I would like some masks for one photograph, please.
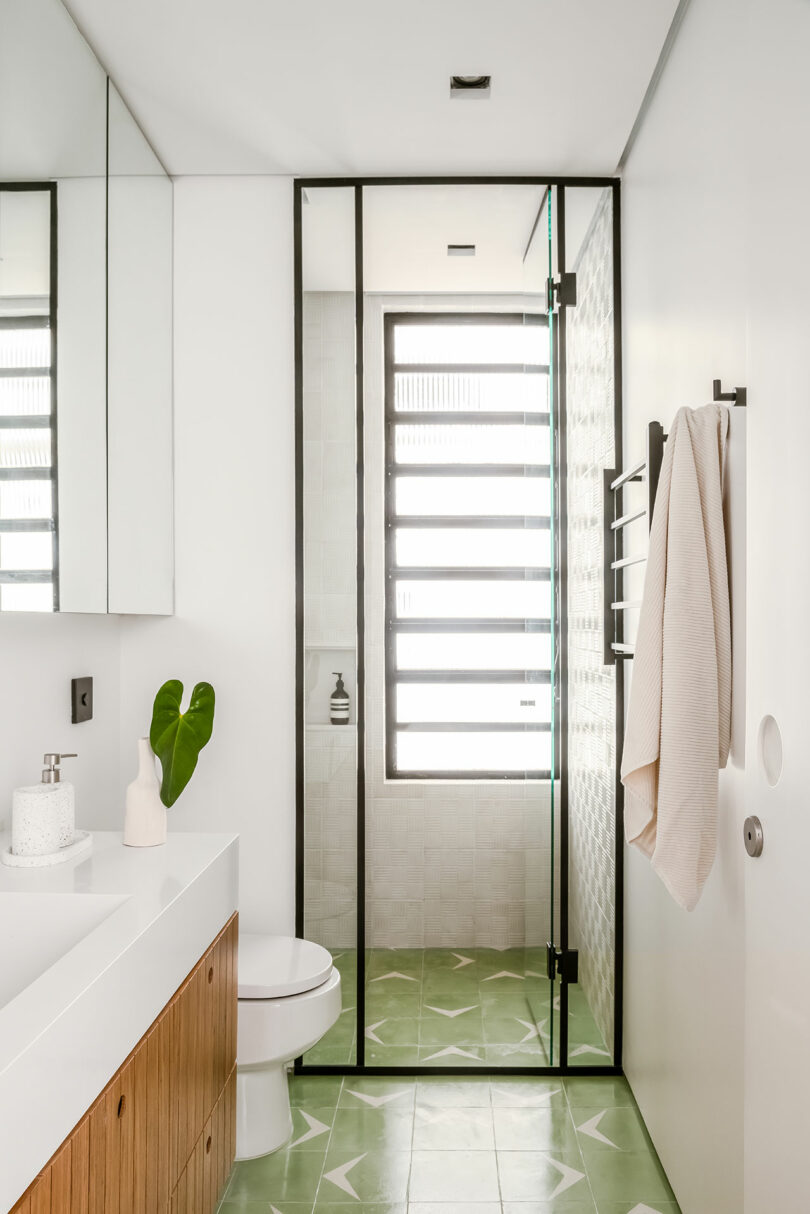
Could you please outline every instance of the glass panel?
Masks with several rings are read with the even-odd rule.
[[[427,477],[395,477],[394,488],[396,512],[400,515],[415,516],[532,516],[548,517],[550,513],[550,491],[548,477]]]
[[[51,339],[50,330],[43,328],[15,328],[11,329],[0,329],[0,368],[49,368],[51,359]]]
[[[0,611],[52,612],[54,595],[52,582],[41,584],[0,584]]]
[[[304,936],[328,948],[342,977],[343,1012],[329,1032],[305,1054],[305,1064],[349,1065],[356,1062],[357,886],[357,717],[356,368],[354,266],[354,189],[346,188],[307,189],[302,214],[303,423],[304,435],[303,483],[304,757]],[[332,724],[332,694],[337,688],[338,671],[349,700],[348,723]]]
[[[495,364],[548,365],[549,346],[547,326],[539,324],[522,326],[511,324],[425,324],[413,323],[397,327],[394,348],[394,359],[397,364]]]
[[[548,685],[520,682],[513,684],[399,684],[396,689],[396,717],[399,722],[472,723],[550,723],[551,705],[551,693]]]
[[[551,745],[551,734],[538,732],[506,733],[468,732],[464,733],[420,732],[410,730],[396,733],[397,765],[402,771],[421,772],[448,772],[485,769],[492,772],[517,772],[548,771],[550,765]]]
[[[396,563],[401,566],[422,567],[548,567],[550,556],[550,532],[539,529],[492,529],[434,528],[424,530],[420,528],[398,528],[395,532]]]
[[[468,669],[505,670],[509,669],[530,670],[551,669],[551,639],[548,633],[508,633],[504,634],[477,632],[476,633],[440,634],[425,633],[399,634],[396,639],[396,666],[401,670]]]
[[[28,571],[35,570],[51,570],[53,562],[53,532],[32,533],[22,532],[20,533],[0,533],[0,569],[5,571],[14,570]]]
[[[12,520],[25,519],[42,519],[51,517],[53,497],[53,486],[51,480],[24,480],[18,481],[0,482],[0,518]]]
[[[0,429],[0,468],[14,468],[49,467],[51,463],[51,429],[15,430],[9,429]]]
[[[484,464],[541,464],[548,461],[548,438],[547,427],[539,425],[526,426],[396,425],[395,430],[395,458],[398,463],[439,464],[479,463]]]
[[[396,371],[394,378],[394,406],[397,411],[430,411],[547,413],[548,408],[548,382],[546,373],[504,373],[416,372]]]
[[[550,586],[548,582],[534,581],[509,581],[489,582],[481,580],[459,580],[445,581],[437,579],[426,581],[415,580],[397,581],[395,588],[396,615],[401,618],[472,618],[505,619],[516,618],[549,619],[551,603]]]
[[[12,377],[0,377],[0,416],[49,414],[51,410],[51,384],[50,377],[40,376],[30,376]]]
[[[600,634],[595,644],[586,642],[602,592],[602,511],[593,505],[601,500],[602,468],[622,465],[614,451],[613,388],[613,222],[611,190],[565,190],[567,256],[569,268],[576,264],[578,297],[588,300],[587,319],[577,307],[566,311],[567,402],[567,456],[569,463],[567,558],[568,606],[567,685],[568,689],[569,945],[579,951],[579,981],[568,987],[568,1063],[573,1066],[609,1066],[613,1063],[615,975],[615,852],[617,829],[614,775],[619,757],[616,753],[616,667],[602,664]],[[627,542],[626,553],[645,551],[644,523]],[[628,463],[642,455],[630,447]],[[633,597],[627,579],[622,598]]]

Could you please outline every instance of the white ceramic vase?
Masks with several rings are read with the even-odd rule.
[[[165,843],[167,836],[167,811],[160,798],[160,784],[157,777],[154,754],[148,738],[139,738],[138,743],[139,767],[136,779],[128,785],[126,793],[124,832],[123,843],[128,846],[149,847]]]

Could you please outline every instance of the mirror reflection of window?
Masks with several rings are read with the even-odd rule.
[[[55,429],[55,267],[52,263],[52,238],[55,222],[55,186],[20,188],[6,182],[0,188],[0,611],[52,611],[58,609]]]

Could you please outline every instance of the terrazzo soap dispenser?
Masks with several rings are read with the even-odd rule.
[[[41,783],[15,789],[12,796],[12,855],[20,857],[48,856],[74,843],[75,837],[75,788],[70,782],[61,780],[60,762],[65,758],[78,757],[74,754],[45,753]]]

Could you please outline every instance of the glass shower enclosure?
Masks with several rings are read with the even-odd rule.
[[[297,180],[295,188],[297,587],[297,933],[329,948],[343,980],[343,1013],[328,1035],[295,1064],[299,1072],[534,1072],[620,1068],[621,856],[615,759],[621,713],[621,670],[602,668],[602,473],[620,449],[618,302],[618,182],[531,179]]]

